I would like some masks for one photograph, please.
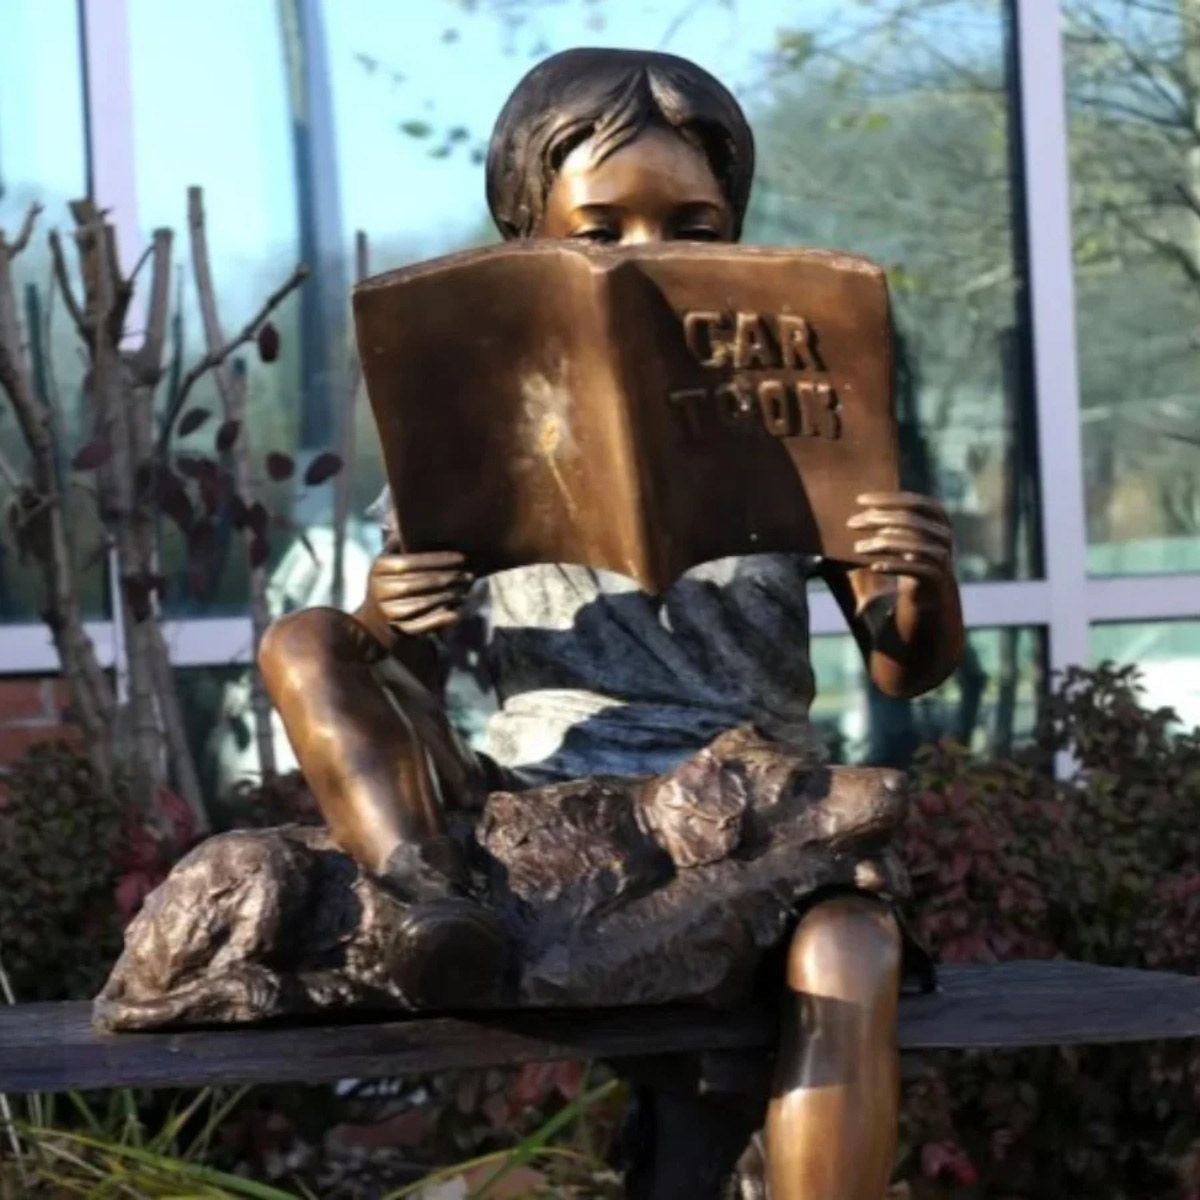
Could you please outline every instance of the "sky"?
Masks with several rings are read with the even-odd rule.
[[[461,0],[324,0],[323,9],[332,94],[343,236],[347,248],[358,228],[371,235],[374,270],[457,248],[487,227],[482,166],[471,161],[467,142],[442,159],[429,156],[439,140],[410,138],[400,128],[419,120],[442,130],[461,125],[482,140],[508,93],[538,56],[579,44],[661,47],[694,59],[726,81],[751,107],[765,58],[781,28],[844,26],[868,10],[847,0],[541,0],[528,27],[512,34],[487,0],[478,0],[472,13]],[[212,252],[229,321],[248,310],[297,254],[297,222],[289,128],[289,99],[278,0],[126,0],[131,47],[138,228],[183,225],[187,186],[204,185]],[[0,0],[0,179],[36,181],[60,202],[82,190],[84,157],[76,0]],[[0,219],[12,221],[8,206],[0,199]]]
[[[85,184],[84,128],[82,118],[82,82],[78,57],[78,32],[75,0],[0,0],[0,188],[12,189],[35,180],[57,195],[77,195]],[[14,200],[0,197],[0,217],[9,218]]]
[[[569,0],[537,6],[537,24],[512,37],[485,2],[471,15],[449,0],[330,0],[323,6],[332,87],[343,226],[348,240],[359,227],[410,252],[430,253],[449,248],[482,228],[485,218],[482,171],[463,146],[445,160],[429,157],[436,141],[405,136],[399,126],[417,120],[442,128],[461,125],[484,137],[508,93],[541,52],[580,44],[661,45],[679,13],[690,13],[670,37],[670,49],[699,60],[736,86],[754,78],[756,61],[772,47],[777,27],[800,16],[818,19],[829,0],[811,0],[801,13],[795,0],[742,0],[740,11],[715,0],[695,4],[682,0]],[[276,0],[130,0],[140,214],[144,226],[173,221],[188,183],[205,183],[214,242],[229,256],[253,255],[262,246],[294,239],[295,219],[291,203],[291,148],[286,136],[287,92]]]

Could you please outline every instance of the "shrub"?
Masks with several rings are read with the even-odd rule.
[[[1135,669],[1106,667],[1068,673],[1046,703],[1034,752],[1013,762],[982,762],[947,744],[925,752],[914,774],[915,800],[903,850],[914,876],[913,924],[947,963],[1058,956],[1109,965],[1200,972],[1200,733],[1179,731],[1174,712],[1144,709]],[[1177,1041],[1166,1045],[1052,1049],[1018,1053],[983,1053],[934,1057],[906,1095],[903,1168],[916,1197],[995,1197],[1049,1200],[1065,1196],[1139,1200],[1200,1198],[1200,1047]],[[1053,754],[1070,753],[1076,765],[1069,779],[1056,780],[1050,768]]]
[[[88,998],[97,989],[120,950],[123,924],[164,874],[191,828],[187,807],[164,792],[153,827],[136,814],[124,787],[100,788],[88,759],[62,744],[34,747],[8,774],[0,788],[0,954],[17,998],[23,1001]]]
[[[123,927],[197,836],[191,811],[181,798],[160,787],[154,812],[140,813],[121,784],[109,790],[100,787],[88,759],[64,744],[47,744],[33,748],[0,780],[0,957],[18,1001],[90,998],[98,990],[121,949]],[[229,824],[244,827],[318,819],[312,799],[299,776],[293,773],[256,786],[240,788],[229,800]]]

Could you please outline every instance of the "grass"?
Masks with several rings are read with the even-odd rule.
[[[234,1115],[249,1089],[227,1094],[208,1089],[175,1104],[155,1131],[146,1129],[133,1091],[112,1091],[102,1109],[75,1092],[66,1095],[66,1111],[60,1114],[53,1098],[29,1097],[29,1119],[6,1118],[6,1134],[13,1156],[7,1170],[0,1164],[0,1197],[35,1200],[76,1196],[114,1200],[317,1200],[299,1179],[285,1188],[257,1182],[206,1164],[220,1128]],[[603,1173],[604,1165],[588,1152],[554,1143],[575,1126],[583,1124],[588,1112],[617,1093],[619,1081],[611,1080],[581,1092],[516,1145],[445,1167],[386,1196],[384,1200],[417,1200],[436,1184],[471,1177],[470,1200],[494,1200],[501,1185],[520,1168],[540,1168],[582,1182]]]

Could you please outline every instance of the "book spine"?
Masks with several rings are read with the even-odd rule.
[[[624,572],[652,593],[661,594],[673,582],[662,509],[659,478],[653,467],[656,458],[647,442],[650,431],[642,418],[646,368],[644,339],[639,334],[648,331],[648,312],[638,319],[646,282],[636,262],[618,260],[601,274],[602,333],[609,350],[607,357],[613,376],[612,387],[617,467],[621,480],[621,495],[627,498],[623,521],[623,546],[629,564]]]

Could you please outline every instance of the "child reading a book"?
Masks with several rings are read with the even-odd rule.
[[[435,904],[463,891],[464,867],[444,827],[446,806],[473,802],[484,791],[601,774],[652,775],[676,766],[728,728],[750,723],[779,743],[803,749],[814,744],[807,713],[814,694],[805,585],[816,575],[825,579],[861,648],[873,683],[893,698],[918,695],[945,680],[959,659],[964,637],[947,517],[936,501],[904,492],[862,496],[852,521],[866,565],[850,568],[796,556],[764,555],[706,565],[689,573],[663,598],[653,598],[622,577],[577,566],[533,566],[476,581],[453,546],[431,554],[405,554],[390,540],[372,568],[367,598],[354,616],[319,608],[278,621],[263,643],[261,666],[310,785],[338,842],[369,871],[418,903]],[[545,60],[520,83],[497,120],[487,164],[487,202],[504,238],[565,238],[622,245],[672,240],[735,241],[741,233],[754,167],[753,138],[736,100],[708,73],[671,55],[580,49]],[[903,939],[889,907],[867,894],[842,894],[817,901],[799,916],[787,960],[787,987],[805,999],[794,1008],[804,1033],[782,1057],[768,1124],[768,1161],[774,1200],[881,1200],[892,1168],[898,1100],[895,1030]],[[443,714],[439,654],[468,628],[482,629],[481,650],[498,699],[482,754],[470,751]],[[453,947],[481,973],[501,970],[503,951],[487,913],[466,901],[451,919]]]

